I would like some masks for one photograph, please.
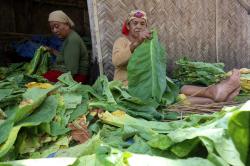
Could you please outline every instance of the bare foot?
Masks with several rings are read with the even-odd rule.
[[[227,101],[227,100],[231,94],[237,90],[240,86],[240,71],[236,69],[235,68],[232,72],[232,75],[225,80],[224,80],[218,84],[215,85],[210,87],[208,90],[209,93],[213,94],[213,97],[214,101],[218,102],[222,102]]]
[[[241,89],[241,87],[239,87],[229,95],[226,101],[233,101],[234,97],[236,97],[239,93]]]

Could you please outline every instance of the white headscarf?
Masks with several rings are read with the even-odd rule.
[[[74,26],[74,22],[61,10],[57,10],[52,12],[49,14],[48,22],[49,20],[49,22],[51,21],[55,21],[65,23],[67,23],[71,26],[69,27],[73,27]]]

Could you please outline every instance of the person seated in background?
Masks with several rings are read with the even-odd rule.
[[[58,82],[57,78],[62,74],[70,71],[75,81],[83,83],[87,83],[87,76],[89,65],[89,59],[87,49],[83,41],[79,35],[73,30],[74,24],[72,20],[61,10],[57,10],[50,13],[48,19],[49,23],[52,33],[58,37],[63,40],[63,44],[61,52],[56,51],[56,50],[51,48],[47,48],[51,54],[56,56],[56,62],[50,66],[50,70],[46,73],[44,75],[45,78],[52,82]]]
[[[123,36],[118,38],[114,43],[113,47],[112,58],[112,62],[115,67],[114,80],[118,80],[122,81],[124,85],[128,85],[127,71],[127,67],[129,60],[132,55],[134,50],[146,39],[151,39],[151,32],[147,29],[148,25],[147,17],[145,12],[141,10],[132,10],[129,14],[122,27],[122,32]],[[223,81],[218,84],[207,87],[203,87],[188,85],[184,85],[181,89],[181,93],[185,94],[188,98],[189,102],[192,104],[207,104],[215,102],[223,102],[230,101],[236,96],[237,96],[240,90],[240,71],[235,69],[230,77]]]

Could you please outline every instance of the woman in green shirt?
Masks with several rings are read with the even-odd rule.
[[[52,33],[63,40],[64,40],[62,50],[59,52],[56,50],[49,48],[48,48],[51,53],[57,57],[56,60],[55,64],[51,65],[50,70],[50,71],[45,74],[44,77],[53,82],[56,82],[58,77],[63,73],[68,72],[70,71],[74,79],[79,82],[85,83],[87,82],[87,78],[89,61],[87,49],[84,43],[79,35],[72,29],[74,25],[73,21],[62,11],[60,10],[50,12],[48,20]]]

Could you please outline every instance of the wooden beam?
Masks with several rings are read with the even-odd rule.
[[[72,7],[82,8],[80,9],[84,8],[84,3],[81,2],[83,1],[79,1],[72,3],[68,2],[64,2],[60,1],[62,2],[57,1],[45,0],[33,0],[33,1],[41,4],[45,4],[58,5]]]
[[[36,35],[38,34],[28,34],[24,33],[10,32],[0,32],[0,36],[20,36],[27,37],[31,37],[35,35]],[[39,34],[39,35],[46,36],[50,36],[53,34]]]

